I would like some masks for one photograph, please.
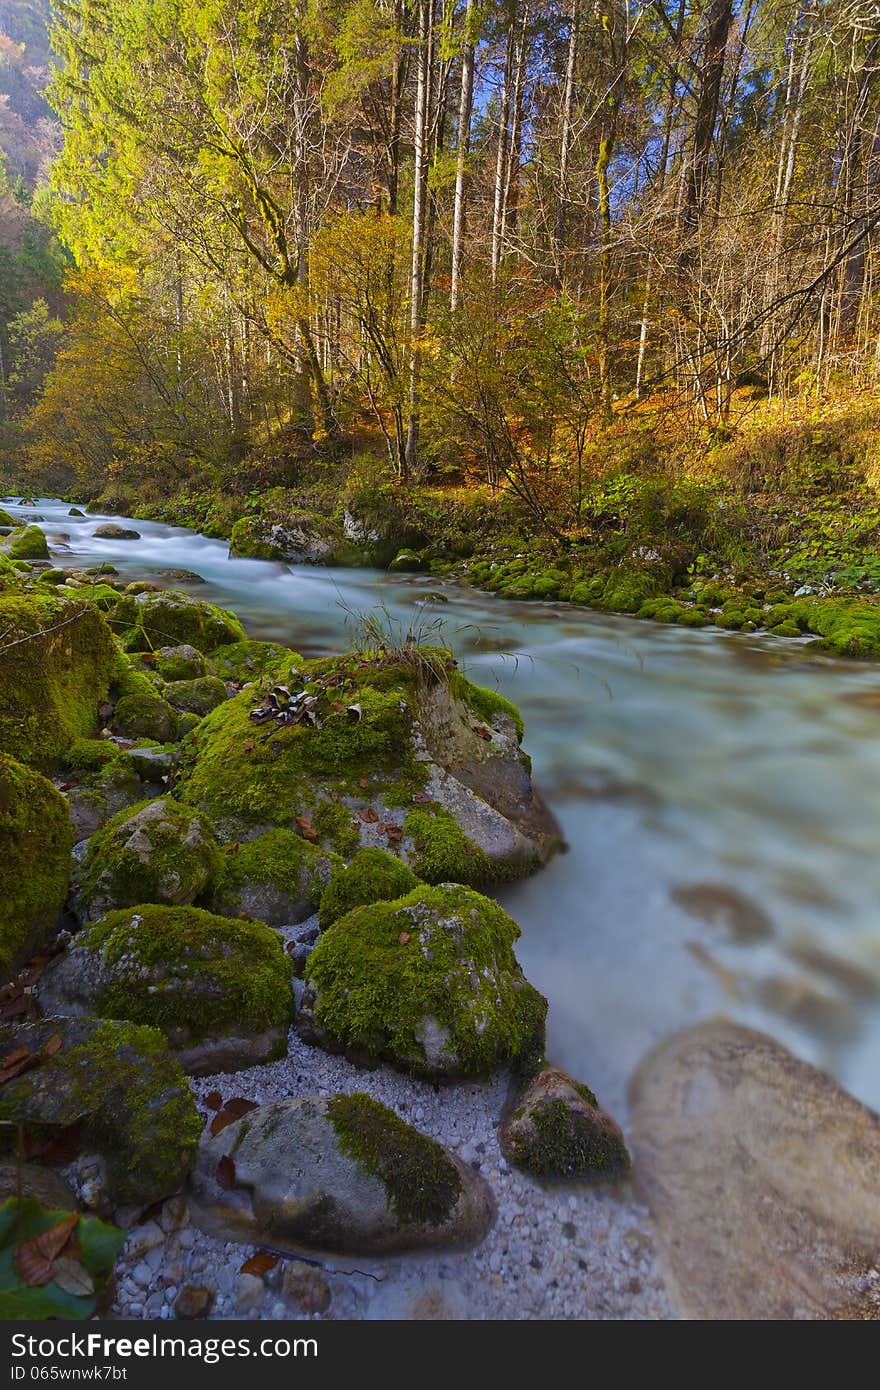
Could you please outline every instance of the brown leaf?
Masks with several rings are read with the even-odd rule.
[[[295,817],[295,822],[300,831],[302,837],[309,841],[316,841],[318,837],[317,833],[311,823],[309,817],[303,815]]]
[[[425,791],[420,789],[414,792],[413,797],[414,801],[421,804],[429,803],[431,799],[429,795]]]
[[[21,1282],[30,1287],[44,1285],[53,1277],[52,1264],[68,1242],[79,1220],[79,1213],[73,1212],[44,1232],[22,1243],[15,1249],[13,1260],[15,1270]]]
[[[43,1049],[43,1054],[44,1058],[50,1058],[56,1054],[62,1046],[63,1040],[61,1034],[53,1034],[46,1043]]]
[[[236,1177],[234,1161],[230,1155],[224,1155],[219,1161],[216,1172],[216,1179],[219,1186],[224,1190],[229,1190],[234,1186]]]
[[[261,1278],[279,1263],[279,1257],[266,1251],[258,1251],[240,1266],[240,1273],[250,1274]]]
[[[253,740],[249,739],[243,743],[242,747],[245,752],[249,752],[253,751],[255,745]]]
[[[399,936],[399,944],[405,945],[409,942],[411,938],[411,934],[406,932],[401,932]]]
[[[386,834],[389,841],[396,842],[401,841],[403,832],[401,827],[396,825],[386,825]]]
[[[52,1267],[52,1278],[56,1284],[66,1292],[75,1296],[85,1297],[94,1294],[95,1286],[91,1276],[82,1264],[70,1257],[62,1255],[54,1263]]]
[[[219,1110],[222,1106],[222,1095],[218,1090],[213,1090],[205,1096],[205,1104],[213,1111]]]
[[[375,823],[379,821],[379,816],[375,809],[369,806],[362,814],[362,819],[368,822]]]
[[[0,1069],[4,1070],[15,1066],[24,1059],[28,1058],[31,1055],[28,1046],[22,1046],[6,1054],[0,1061]]]
[[[226,1102],[225,1109],[236,1118],[240,1118],[250,1111],[257,1108],[257,1103],[251,1100],[239,1097],[233,1097]]]
[[[240,849],[240,844],[236,842],[226,847],[225,851],[227,855],[235,855],[239,853]]]
[[[361,789],[366,789],[369,784],[367,778],[363,777],[358,779],[358,784]]]
[[[418,836],[414,838],[414,848],[419,852],[423,851],[425,846],[425,842],[423,837]]]
[[[224,1108],[215,1114],[210,1126],[210,1135],[215,1136],[235,1121],[236,1117],[230,1113]]]

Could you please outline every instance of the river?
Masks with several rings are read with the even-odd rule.
[[[505,600],[436,577],[296,566],[229,557],[226,544],[180,528],[116,517],[70,518],[68,504],[43,499],[14,513],[42,519],[57,564],[113,563],[121,574],[142,577],[184,567],[204,579],[178,586],[236,610],[252,637],[281,640],[306,656],[336,651],[350,639],[354,615],[382,606],[403,625],[442,621],[445,638],[474,680],[500,689],[522,709],[535,778],[562,823],[570,847],[542,875],[505,889],[500,899],[524,929],[518,952],[528,976],[550,999],[549,1052],[623,1118],[627,1077],[648,1046],[678,1027],[721,1013],[772,1033],[799,1055],[829,1069],[851,1092],[880,1109],[880,668],[822,658],[800,641],[662,626],[566,606]],[[96,540],[94,528],[109,519],[141,532],[140,541]]]

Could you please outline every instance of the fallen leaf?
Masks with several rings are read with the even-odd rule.
[[[368,822],[375,823],[379,821],[379,817],[378,814],[374,808],[368,807],[362,814],[362,819]]]
[[[240,1118],[245,1114],[252,1110],[257,1108],[257,1103],[251,1100],[239,1097],[233,1097],[226,1102],[225,1109],[236,1118]]]
[[[425,791],[420,789],[413,793],[413,800],[421,804],[430,802],[431,798]]]
[[[79,1220],[79,1214],[74,1211],[44,1232],[23,1242],[15,1249],[13,1259],[15,1270],[21,1282],[30,1287],[40,1286],[49,1282],[53,1275],[52,1265],[69,1240]]]
[[[61,1034],[54,1034],[48,1040],[43,1049],[43,1057],[50,1058],[56,1054],[62,1046],[63,1040]]]
[[[230,1113],[224,1108],[215,1114],[210,1126],[210,1135],[215,1136],[235,1121],[236,1117]]]
[[[205,1096],[205,1104],[213,1111],[219,1110],[222,1106],[222,1095],[218,1090],[213,1090]]]
[[[266,1251],[258,1251],[240,1266],[240,1273],[250,1274],[261,1278],[279,1264],[279,1257]]]
[[[363,777],[358,779],[358,784],[361,789],[366,789],[369,784],[367,778]]]
[[[234,1186],[236,1177],[235,1166],[233,1159],[230,1155],[224,1155],[219,1161],[216,1172],[216,1179],[219,1186],[224,1190],[229,1190]]]
[[[401,932],[399,936],[399,944],[404,945],[408,943],[411,938],[411,934],[406,932]]]
[[[71,1257],[62,1255],[54,1263],[52,1267],[52,1278],[56,1284],[66,1292],[75,1296],[84,1297],[94,1294],[95,1290],[94,1281],[89,1273],[81,1263]]]

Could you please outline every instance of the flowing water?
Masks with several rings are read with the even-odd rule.
[[[528,977],[550,998],[549,1047],[552,1058],[589,1083],[614,1112],[624,1112],[627,1076],[647,1047],[676,1028],[720,1012],[772,1033],[803,1057],[827,1067],[855,1094],[880,1109],[880,667],[826,660],[799,641],[661,626],[569,607],[504,600],[439,579],[228,558],[226,543],[162,524],[105,517],[70,518],[67,504],[42,500],[16,514],[41,517],[57,562],[83,565],[110,560],[123,575],[142,576],[184,567],[203,579],[178,585],[236,610],[252,637],[279,639],[307,656],[339,650],[350,638],[353,614],[382,607],[405,624],[442,620],[447,641],[474,680],[500,689],[521,708],[536,780],[562,823],[570,848],[543,873],[503,891],[501,900],[524,929],[518,952]],[[98,540],[94,528],[107,519],[140,531],[140,541]]]

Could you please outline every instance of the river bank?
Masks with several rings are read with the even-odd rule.
[[[535,877],[497,891],[526,929],[518,949],[527,973],[550,997],[550,1056],[586,1079],[625,1125],[627,1076],[649,1046],[678,1026],[722,1008],[782,1035],[797,1051],[821,1061],[865,1094],[874,1073],[871,853],[865,835],[877,781],[864,775],[875,714],[876,672],[814,656],[797,640],[661,628],[555,606],[482,599],[444,579],[324,570],[232,557],[217,542],[133,519],[121,529],[141,530],[137,541],[94,536],[103,518],[65,518],[68,509],[42,500],[30,513],[44,517],[55,571],[114,565],[114,583],[170,582],[239,611],[253,637],[294,644],[314,656],[338,649],[351,613],[379,602],[410,623],[434,590],[447,601],[431,606],[484,685],[496,685],[523,706],[536,777],[559,812],[572,850]],[[374,1091],[486,1173],[499,1203],[499,1220],[474,1254],[402,1260],[391,1281],[365,1292],[348,1276],[328,1279],[338,1316],[429,1314],[413,1291],[423,1272],[433,1291],[431,1306],[457,1316],[666,1316],[670,1306],[657,1272],[653,1221],[629,1191],[545,1190],[504,1165],[494,1133],[505,1084],[440,1096],[385,1069],[365,1074],[292,1041],[289,1058],[218,1080],[220,1090],[260,1102],[291,1089],[304,1074],[320,1088]],[[149,1251],[135,1229],[122,1263],[121,1308],[147,1307],[139,1279],[161,1259],[181,1271],[149,1292],[152,1316],[171,1304],[169,1292],[219,1262],[218,1307],[232,1312],[257,1292],[237,1279],[248,1250],[195,1233],[190,1244],[162,1239]],[[552,1276],[513,1278],[526,1247]],[[284,1270],[267,1278],[258,1308],[269,1315],[283,1296],[274,1286]],[[822,805],[802,801],[794,781],[796,767],[804,787],[821,777]],[[738,769],[739,738],[752,757]],[[853,912],[864,893],[864,924]]]

